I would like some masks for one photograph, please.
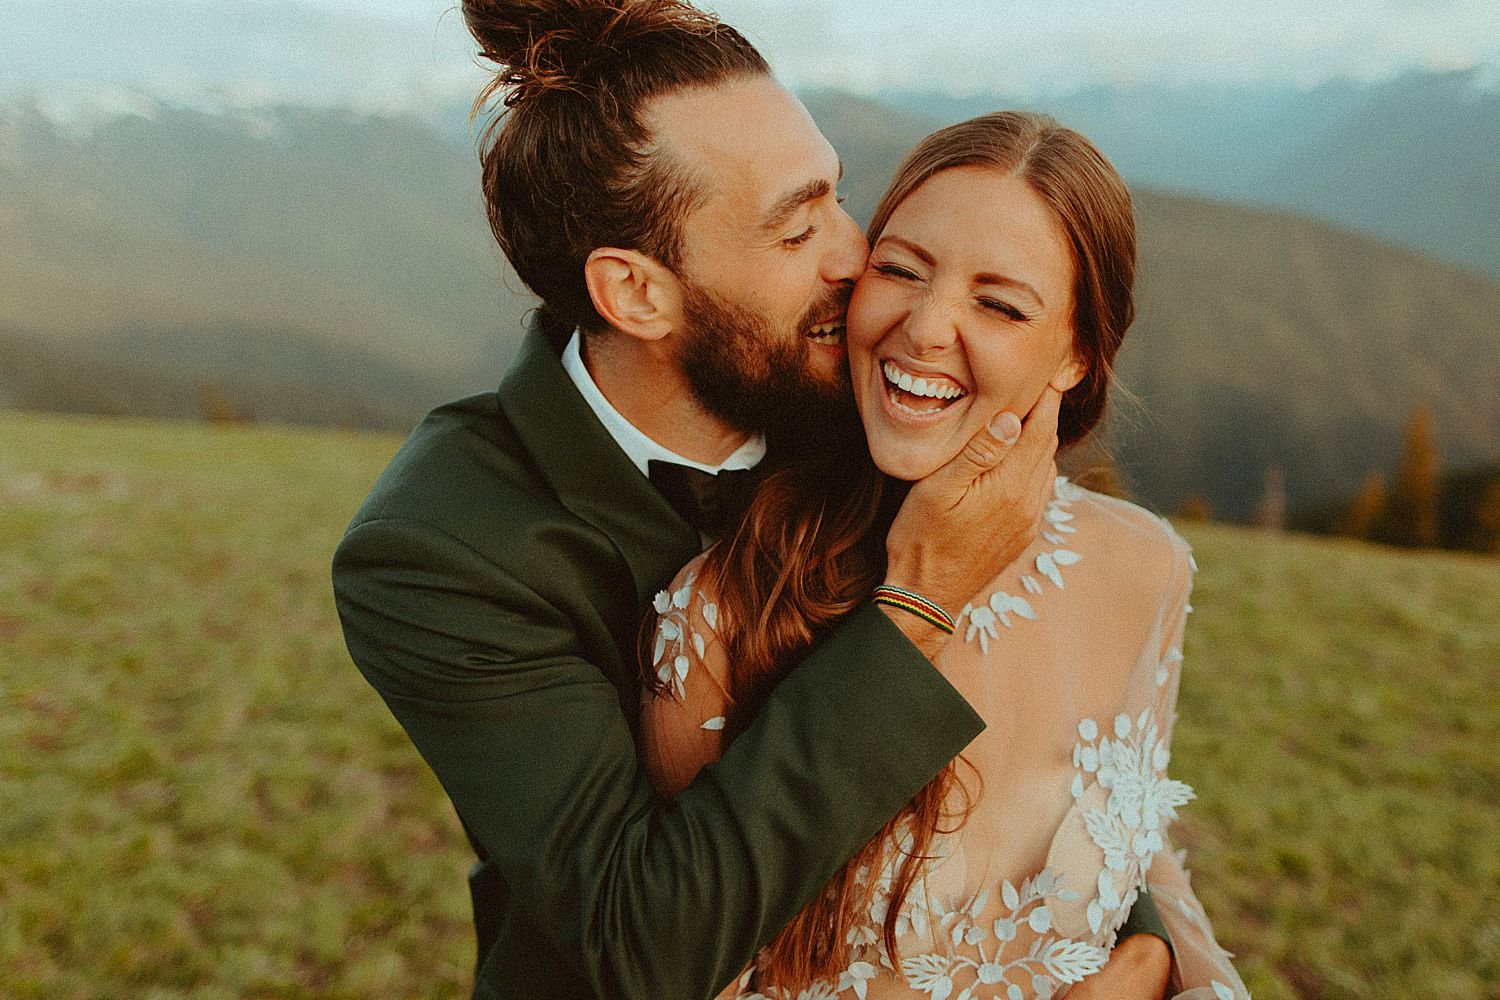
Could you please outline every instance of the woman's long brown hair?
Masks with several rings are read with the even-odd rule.
[[[731,705],[726,712],[726,738],[731,738],[747,725],[786,667],[819,641],[832,625],[866,599],[885,574],[884,537],[907,484],[891,481],[873,467],[859,430],[835,457],[797,459],[772,474],[760,487],[736,534],[713,549],[700,572],[701,586],[716,594],[720,610],[717,632],[729,655]],[[832,878],[826,888],[770,941],[757,969],[762,990],[778,985],[796,992],[816,980],[833,977],[847,967],[852,952],[847,931],[866,921],[890,846],[901,840],[904,848],[893,874],[889,908],[882,930],[887,952],[896,956],[896,929],[900,908],[931,853],[934,836],[957,829],[967,815],[967,790],[957,779],[956,764],[950,763],[894,816]],[[957,810],[947,808],[955,790],[965,805]]]
[[[737,532],[710,550],[698,579],[719,596],[719,634],[728,654],[734,703],[726,715],[726,738],[743,729],[776,682],[840,618],[866,600],[885,574],[885,536],[906,486],[887,479],[874,467],[857,427],[820,432],[814,446],[797,441],[798,456],[771,475],[759,489]],[[1075,348],[1088,367],[1084,380],[1064,397],[1059,424],[1060,444],[1072,444],[1086,436],[1102,417],[1114,355],[1133,316],[1134,226],[1129,195],[1113,168],[1087,140],[1043,115],[1002,111],[955,125],[928,136],[904,161],[874,214],[869,232],[873,244],[899,203],[935,173],[960,166],[983,166],[1025,178],[1056,213],[1071,242],[1075,275]],[[977,792],[959,779],[960,758],[943,769],[833,876],[825,890],[772,939],[759,960],[759,985],[795,991],[844,971],[851,959],[850,929],[865,922],[889,851],[900,845],[881,934],[888,954],[897,961],[896,928],[907,895],[926,867],[937,834],[955,831],[967,817]]]

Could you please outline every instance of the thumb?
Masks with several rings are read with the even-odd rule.
[[[1022,423],[1019,417],[1008,411],[1002,411],[993,418],[986,427],[979,429],[970,439],[962,450],[945,467],[943,471],[967,484],[997,466],[1018,440],[1022,430]]]

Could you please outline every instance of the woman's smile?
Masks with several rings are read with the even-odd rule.
[[[956,379],[946,374],[929,371],[891,359],[885,359],[877,370],[885,385],[885,397],[894,419],[909,418],[920,421],[931,421],[951,416],[956,404],[969,395],[969,391]]]

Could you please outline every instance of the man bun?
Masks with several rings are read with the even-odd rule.
[[[481,95],[481,102],[504,90],[508,108],[550,91],[589,91],[619,72],[632,47],[655,34],[709,35],[719,28],[718,19],[679,0],[462,0],[462,10],[466,25],[480,47],[479,57],[498,66],[496,75]]]
[[[683,221],[699,196],[701,184],[657,142],[647,117],[652,102],[663,95],[771,73],[764,59],[737,30],[679,0],[461,0],[464,18],[485,59],[498,68],[476,99],[473,111],[490,119],[479,138],[486,210],[495,238],[519,277],[543,302],[542,319],[564,329],[602,330],[607,324],[595,309],[584,277],[590,252],[603,246],[636,250],[674,270],[681,263]]]

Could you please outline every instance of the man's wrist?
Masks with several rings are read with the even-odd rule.
[[[947,636],[955,631],[955,621],[942,605],[911,589],[887,583],[875,588],[872,599],[875,603],[908,613],[936,628]]]
[[[948,634],[925,621],[903,610],[887,605],[879,605],[880,610],[887,616],[899,631],[930,661],[936,663],[937,657],[949,638]]]

